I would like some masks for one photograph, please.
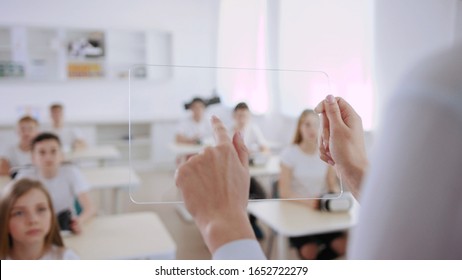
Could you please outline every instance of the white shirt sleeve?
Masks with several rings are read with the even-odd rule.
[[[268,142],[264,136],[261,130],[257,125],[253,123],[251,127],[252,130],[257,143],[260,147],[262,146],[269,147]]]
[[[213,255],[213,260],[265,260],[266,258],[259,244],[256,240],[250,239],[244,239],[240,240],[236,240],[228,243],[224,245],[217,249]]]
[[[73,166],[68,166],[67,169],[68,167],[69,176],[71,177],[70,181],[72,182],[72,187],[76,195],[78,195],[82,193],[87,192],[90,190],[90,186],[88,182],[85,179],[82,173],[77,167]]]
[[[280,155],[280,162],[284,164],[286,166],[290,168],[293,168],[295,164],[294,160],[293,145],[292,145],[283,149],[283,150]]]
[[[362,192],[359,222],[350,240],[349,258],[356,259],[462,259],[462,179],[460,168],[462,164],[462,99],[459,91],[459,96],[443,95],[443,89],[430,96],[423,92],[408,95],[402,94],[394,100],[386,111],[386,116],[371,162],[371,169],[365,181]]]

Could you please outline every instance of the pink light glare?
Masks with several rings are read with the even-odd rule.
[[[251,108],[253,108],[254,113],[261,114],[268,112],[269,108],[269,96],[267,75],[267,71],[257,71],[256,74],[255,87],[255,91],[251,96],[249,102],[251,104]],[[258,69],[266,69],[266,17],[264,14],[265,9],[259,11],[260,13],[257,40],[256,64]]]
[[[269,108],[269,95],[267,71],[263,70],[242,70],[236,69],[235,72],[230,79],[235,81],[231,84],[232,92],[231,99],[233,103],[237,103],[243,101],[247,102],[252,110],[253,113],[258,114],[263,114],[268,112]],[[266,69],[266,17],[264,13],[265,9],[262,9],[258,18],[258,24],[255,54],[255,68],[260,69]]]

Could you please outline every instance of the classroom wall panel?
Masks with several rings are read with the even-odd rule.
[[[95,0],[64,1],[50,0],[38,1],[16,0],[9,0],[1,2],[0,15],[0,26],[32,26],[54,28],[148,31],[153,30],[171,33],[171,51],[164,50],[171,58],[173,64],[211,66],[215,66],[216,40],[216,30],[219,0],[195,0],[191,1],[173,0],[166,1],[160,0],[111,1]],[[127,111],[128,80],[107,80],[103,79],[54,82],[28,82],[0,81],[0,124],[13,124],[25,109],[30,109],[42,119],[48,121],[47,107],[49,103],[58,101],[65,105],[68,120],[77,122],[104,119],[125,119]],[[211,95],[214,76],[206,77],[205,85],[198,83],[182,87],[177,85],[175,73],[172,73],[172,78],[159,82],[145,82],[133,97],[134,117],[138,119],[175,118],[182,114],[181,104],[195,94]],[[149,63],[159,63],[162,57],[151,56]]]

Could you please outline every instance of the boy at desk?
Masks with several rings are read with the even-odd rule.
[[[17,126],[17,133],[19,137],[19,143],[15,145],[8,148],[0,157],[0,175],[10,175],[11,168],[19,167],[27,165],[33,163],[31,162],[30,145],[32,140],[37,134],[39,125],[36,119],[29,116],[24,116],[18,121]]]
[[[64,109],[62,104],[55,103],[50,106],[50,115],[52,122],[51,127],[46,128],[45,131],[53,133],[59,136],[62,145],[65,152],[68,152],[72,150],[81,149],[85,148],[87,145],[85,141],[78,130],[65,125],[64,120]]]
[[[75,233],[81,233],[81,225],[96,214],[95,208],[90,198],[89,193],[90,187],[79,170],[74,166],[61,163],[63,157],[60,139],[55,134],[47,133],[41,133],[32,140],[31,148],[33,168],[22,169],[17,176],[19,178],[28,178],[42,182],[51,195],[56,214],[62,213],[67,210],[71,212],[71,217],[70,230]],[[77,213],[76,204],[80,206],[82,212]]]
[[[212,136],[211,127],[208,118],[205,117],[205,111],[207,104],[202,98],[196,97],[189,103],[185,107],[191,111],[191,116],[183,120],[178,126],[175,141],[179,144],[194,144],[199,145],[203,143],[204,139]]]

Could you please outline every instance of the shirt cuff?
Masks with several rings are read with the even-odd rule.
[[[223,245],[217,249],[213,255],[213,260],[266,260],[266,257],[263,252],[259,244],[256,240],[252,239],[243,239],[239,240],[232,241]]]

